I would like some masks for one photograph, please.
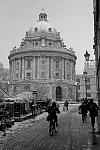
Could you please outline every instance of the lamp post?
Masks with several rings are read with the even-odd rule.
[[[86,49],[86,53],[84,55],[86,62],[93,62],[95,66],[96,66],[95,60],[91,60],[89,59],[90,55]],[[97,98],[98,96],[99,98],[98,93],[99,86],[97,84]],[[99,82],[99,78],[97,77],[98,82]],[[97,69],[98,68],[96,68],[96,69]]]
[[[85,77],[85,85],[86,97],[85,97],[87,101],[87,83],[86,85],[87,81],[87,71],[84,71],[83,74]],[[87,50],[86,49],[86,53],[84,55],[86,62],[89,61],[90,54],[89,54]]]
[[[90,54],[87,52],[87,49],[86,52],[84,55],[86,61],[89,61]]]

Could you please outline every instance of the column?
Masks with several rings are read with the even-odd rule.
[[[25,74],[24,76],[25,72],[24,60],[25,62],[24,57],[20,58],[22,59],[22,65],[21,63],[22,67],[22,79],[24,79]]]
[[[38,55],[37,60],[37,79],[39,79],[39,73],[40,75],[39,71],[39,67],[40,57]]]
[[[36,55],[35,58],[35,79],[37,79],[37,75],[38,67],[37,69],[38,65],[38,60]]]
[[[49,79],[51,79],[51,57],[49,57]]]
[[[51,81],[53,78],[53,58],[51,56]]]
[[[14,74],[13,72],[14,78],[13,78],[15,81],[16,77],[16,60],[14,58]]]
[[[12,80],[14,80],[14,61],[12,59]]]
[[[19,78],[22,79],[22,58],[20,58],[19,61]]]
[[[32,63],[32,78],[34,81],[35,77],[35,56],[33,56]]]
[[[47,57],[46,70],[47,79],[49,79],[49,57]]]
[[[62,70],[62,79],[64,79],[64,59],[62,58],[61,62],[62,66],[61,64]]]
[[[11,62],[10,60],[9,63],[9,68],[10,80],[12,80],[12,69],[11,66],[12,68]]]
[[[72,80],[72,63],[70,63],[70,72],[71,82]]]

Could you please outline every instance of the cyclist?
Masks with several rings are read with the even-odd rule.
[[[58,126],[58,122],[57,113],[59,114],[60,112],[59,108],[56,104],[56,102],[53,102],[52,105],[51,104],[48,108],[48,112],[50,116],[50,126],[54,120],[56,124],[56,126]]]

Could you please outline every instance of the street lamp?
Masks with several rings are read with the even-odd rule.
[[[89,61],[90,54],[87,52],[87,49],[86,52],[84,55],[86,61]]]
[[[75,83],[76,87],[76,101],[79,101],[78,92],[79,85],[78,82]]]
[[[83,74],[85,78],[85,91],[86,93],[85,98],[87,101],[87,83],[86,85],[87,81],[87,72],[85,71],[84,70]]]
[[[96,66],[95,60],[90,60],[89,57],[90,59],[90,55],[86,49],[86,53],[84,55],[86,61],[90,61],[93,62]]]
[[[95,67],[96,65],[96,64],[94,60],[91,60],[89,59],[90,55],[86,49],[86,53],[84,55],[86,62],[90,62],[89,61],[94,63]],[[86,92],[87,94],[87,90],[86,81],[87,83],[86,79],[87,75],[86,70],[84,74],[85,76],[85,80]],[[99,81],[99,80],[98,79],[98,81]],[[87,97],[87,96],[86,95],[86,97]]]

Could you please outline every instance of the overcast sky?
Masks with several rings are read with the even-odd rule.
[[[8,56],[10,51],[15,46],[18,48],[21,42],[22,38],[26,37],[25,36],[25,32],[29,30],[32,25],[38,20],[38,16],[42,9],[43,7],[48,16],[48,19],[60,33],[61,34],[61,38],[63,38],[64,42],[65,43],[67,48],[72,47],[77,57],[76,66],[76,74],[79,74],[83,72],[84,64],[84,54],[87,49],[91,55],[90,59],[94,59],[93,40],[94,36],[94,32],[93,27],[94,29],[93,16],[93,4],[92,0],[0,0],[0,62],[4,64],[4,67],[8,68],[9,66]]]

